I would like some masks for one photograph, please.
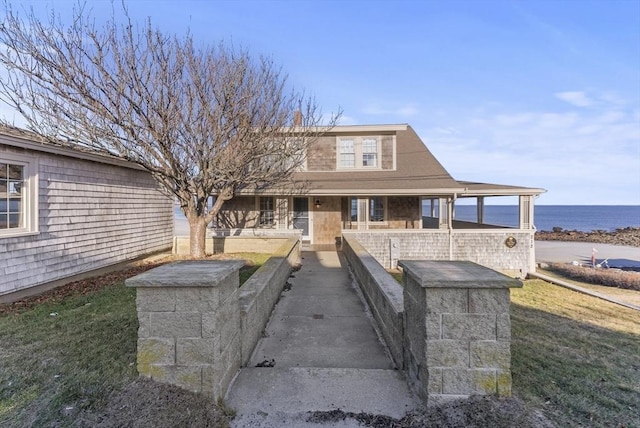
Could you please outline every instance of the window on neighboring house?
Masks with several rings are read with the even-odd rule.
[[[259,226],[272,226],[275,224],[274,219],[274,197],[259,197]]]
[[[369,222],[384,222],[384,197],[371,197],[369,200]]]
[[[377,158],[378,160],[378,144],[376,138],[365,138],[362,142],[362,167],[377,167],[378,165]]]
[[[9,236],[22,233],[37,232],[36,180],[33,167],[35,160],[11,155],[9,159],[7,154],[3,154],[0,160],[0,236]]]
[[[344,140],[340,140],[340,167],[349,168],[355,167],[355,147],[354,140],[346,140],[342,139]]]

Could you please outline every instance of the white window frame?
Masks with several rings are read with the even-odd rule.
[[[338,168],[343,169],[351,169],[356,168],[357,164],[356,141],[352,138],[340,138],[338,141],[338,155],[337,160],[338,164]],[[345,165],[345,156],[349,156],[350,161],[352,157],[352,162],[348,162],[350,165]],[[352,149],[349,151],[344,150],[343,143],[350,143],[350,147],[346,147],[346,149]]]
[[[362,168],[378,168],[379,164],[380,150],[380,143],[378,139],[369,137],[367,138],[362,138],[361,144],[362,154]],[[365,156],[373,154],[373,164],[369,165],[365,165]],[[366,150],[371,148],[372,144],[373,142],[374,151]]]
[[[256,226],[260,228],[274,228],[277,226],[276,215],[276,198],[272,196],[256,196],[256,209],[258,213],[257,223]],[[272,223],[262,223],[262,212],[266,212],[270,210],[262,210],[261,198],[270,198],[272,202],[272,207],[271,211],[272,215]]]
[[[0,152],[0,163],[5,164],[19,165],[23,167],[23,180],[24,184],[22,189],[24,196],[22,201],[24,204],[22,211],[22,222],[23,226],[18,228],[4,228],[0,229],[0,239],[4,238],[36,234],[39,232],[38,223],[39,214],[38,203],[38,171],[37,158],[30,156],[5,152]]]
[[[381,138],[378,136],[360,136],[356,137],[337,137],[336,146],[336,169],[341,171],[380,170],[382,162],[381,159]],[[373,165],[365,165],[364,158],[365,154],[374,154],[375,164]],[[353,166],[346,166],[343,162],[343,156],[348,154],[353,154]],[[366,143],[372,143],[370,142],[375,141],[376,152],[371,151],[365,152],[364,147]],[[353,152],[343,152],[343,142],[352,142],[353,146]]]
[[[348,217],[351,224],[355,224],[362,226],[369,224],[376,225],[384,225],[388,224],[388,200],[387,196],[379,196],[359,197],[353,196],[348,198]],[[371,213],[370,211],[372,198],[382,198],[383,204],[383,221],[375,221],[371,220]],[[357,220],[353,221],[353,214],[354,202],[355,200],[356,216]],[[363,208],[365,212],[362,212]]]

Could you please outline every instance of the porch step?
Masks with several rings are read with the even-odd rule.
[[[227,405],[237,410],[237,415],[231,426],[269,426],[268,417],[295,419],[302,421],[305,413],[311,411],[327,411],[340,409],[346,412],[365,413],[401,418],[408,412],[416,409],[421,405],[409,390],[402,371],[383,369],[325,368],[290,367],[286,368],[264,368],[243,368],[232,385],[226,401]],[[264,419],[265,425],[254,425],[257,419]]]

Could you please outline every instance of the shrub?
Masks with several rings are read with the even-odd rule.
[[[636,272],[624,271],[616,269],[611,269],[593,268],[589,266],[580,266],[558,263],[550,264],[550,270],[574,280],[595,284],[633,290],[640,291],[640,273]]]

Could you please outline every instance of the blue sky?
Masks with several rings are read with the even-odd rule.
[[[128,1],[131,17],[141,22],[147,17],[165,32],[183,34],[189,27],[195,39],[204,44],[217,44],[221,39],[244,47],[254,54],[271,56],[289,75],[289,83],[314,95],[325,113],[343,109],[342,124],[409,123],[450,173],[457,179],[545,188],[549,191],[537,200],[537,204],[587,205],[610,204],[640,205],[640,0],[416,1]],[[42,14],[53,4],[62,17],[68,16],[74,1],[20,1]],[[111,13],[110,1],[88,1],[97,20]]]

